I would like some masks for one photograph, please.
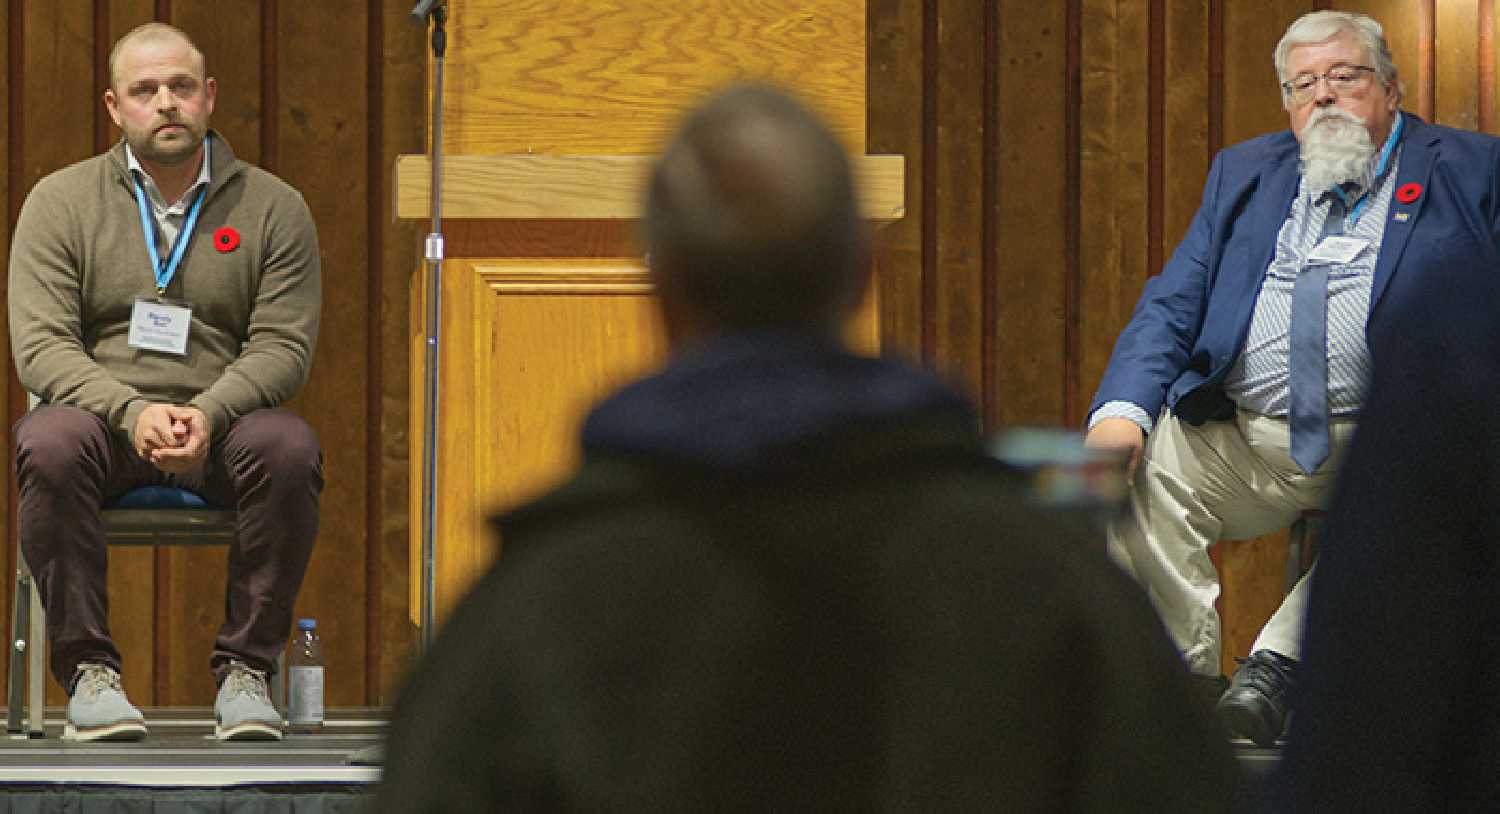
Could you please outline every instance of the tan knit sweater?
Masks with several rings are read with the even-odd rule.
[[[278,404],[293,396],[306,381],[316,341],[321,303],[319,249],[313,220],[300,194],[271,174],[236,159],[226,141],[212,133],[211,183],[190,243],[165,296],[193,304],[191,328],[186,356],[134,349],[126,344],[134,301],[155,296],[155,283],[122,142],[107,152],[48,175],[27,195],[13,239],[9,271],[9,322],[12,350],[22,385],[44,401],[86,408],[129,437],[141,410],[154,400],[198,407],[210,420],[216,438],[237,418],[253,410]],[[222,226],[238,232],[239,247],[221,252],[213,237]]]

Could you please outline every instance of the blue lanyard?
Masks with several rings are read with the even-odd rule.
[[[139,180],[135,178],[135,189],[144,235],[157,285],[158,296],[164,295],[167,287],[175,274],[189,242],[207,191],[207,185],[202,185],[189,211],[172,249],[169,257],[165,263],[160,258],[157,247],[155,226],[150,213],[146,195]]]
[[[1388,172],[1391,159],[1400,140],[1400,136],[1404,126],[1404,115],[1398,114],[1394,128],[1382,149],[1375,175],[1377,181],[1385,176]],[[1345,223],[1345,231],[1351,231],[1369,202],[1371,195],[1367,191],[1355,204],[1348,214]]]

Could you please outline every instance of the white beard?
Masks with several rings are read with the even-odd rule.
[[[1345,183],[1354,183],[1361,189],[1368,189],[1373,182],[1377,151],[1362,120],[1341,108],[1331,106],[1315,110],[1300,133],[1300,165],[1304,186],[1316,195]]]

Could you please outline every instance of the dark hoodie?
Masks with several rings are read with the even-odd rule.
[[[583,429],[584,465],[571,483],[498,520],[505,547],[494,568],[462,603],[398,703],[377,810],[397,812],[521,810],[805,810],[1224,811],[1234,797],[1235,771],[1226,742],[1189,697],[1188,678],[1138,587],[1107,563],[1098,541],[1079,537],[1027,503],[1019,476],[984,456],[972,410],[942,381],[897,361],[860,358],[809,339],[763,334],[718,339],[675,357],[663,372],[626,388],[596,408]]]

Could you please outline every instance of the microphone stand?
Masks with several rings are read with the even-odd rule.
[[[441,0],[420,0],[410,13],[415,21],[424,25],[431,19],[431,47],[434,60],[434,79],[430,149],[431,228],[426,238],[424,255],[427,278],[427,298],[425,324],[424,433],[422,472],[422,510],[420,628],[419,655],[429,650],[434,637],[435,619],[435,544],[437,501],[437,460],[438,450],[441,283],[444,254],[444,240],[441,230],[442,121],[447,8]]]

